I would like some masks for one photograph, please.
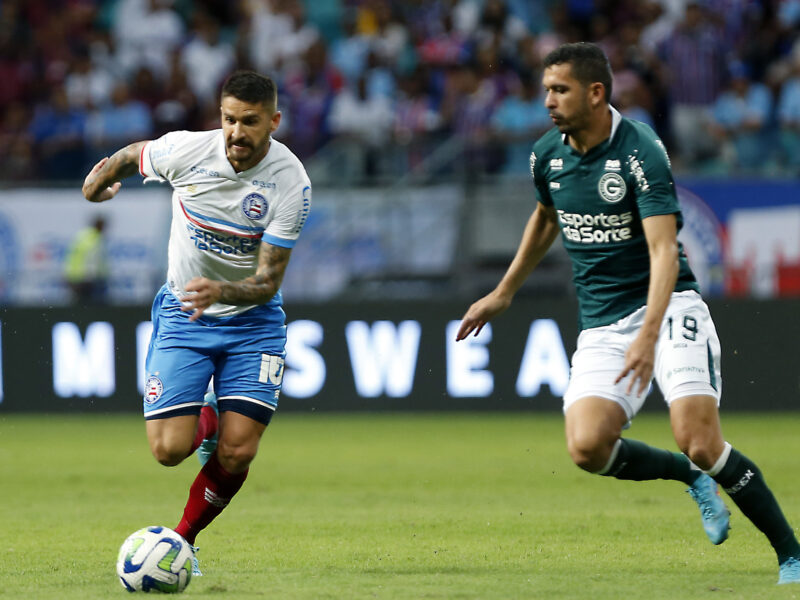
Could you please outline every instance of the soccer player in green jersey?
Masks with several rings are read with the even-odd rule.
[[[546,106],[555,125],[534,146],[530,161],[538,201],[510,267],[494,290],[470,306],[457,333],[458,340],[479,332],[485,324],[510,306],[511,299],[560,233],[571,260],[579,305],[581,328],[564,402],[567,447],[573,461],[587,472],[628,480],[670,479],[684,482],[700,508],[705,532],[715,545],[728,537],[729,513],[717,491],[717,483],[772,544],[779,560],[779,583],[800,583],[800,545],[757,466],[723,439],[718,409],[721,394],[720,347],[714,325],[677,236],[682,220],[668,157],[660,140],[647,125],[622,117],[609,103],[613,78],[603,50],[590,43],[564,44],[545,57],[543,80]],[[620,435],[640,409],[654,378],[668,403],[672,430],[681,454],[659,449]]]

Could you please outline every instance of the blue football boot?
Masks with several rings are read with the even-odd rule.
[[[720,544],[727,539],[730,526],[730,512],[720,497],[716,483],[708,474],[702,473],[687,491],[699,506],[704,529],[706,534],[712,543],[716,545]]]

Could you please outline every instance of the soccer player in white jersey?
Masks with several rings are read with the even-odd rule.
[[[175,466],[197,450],[203,467],[189,490],[189,498],[176,531],[194,546],[196,536],[224,509],[243,484],[262,435],[277,407],[282,380],[286,331],[280,286],[294,245],[310,211],[311,183],[299,159],[284,145],[270,137],[281,121],[274,81],[250,71],[237,71],[226,80],[221,91],[221,129],[200,132],[174,131],[156,140],[134,143],[97,162],[83,184],[83,195],[91,202],[109,201],[120,190],[121,180],[138,172],[148,180],[167,181],[172,187],[173,217],[169,243],[167,280],[155,298],[152,310],[153,331],[146,363],[147,379],[143,405],[149,444],[154,457],[165,466]],[[204,395],[213,377],[214,394]]]

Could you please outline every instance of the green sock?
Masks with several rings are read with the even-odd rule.
[[[757,466],[749,459],[734,449],[731,449],[730,456],[720,471],[713,477],[728,494],[744,515],[748,517],[758,529],[764,533],[777,553],[779,565],[790,557],[800,557],[800,547],[792,529]]]
[[[692,468],[691,463],[685,455],[653,447],[639,441],[621,438],[617,455],[613,463],[604,475],[614,477],[618,479],[639,481],[659,479],[678,480],[690,485],[700,476],[700,471]]]

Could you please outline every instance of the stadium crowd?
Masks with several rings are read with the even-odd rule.
[[[235,68],[251,68],[271,75],[278,82],[284,119],[278,135],[304,160],[327,153],[347,156],[356,175],[396,174],[416,165],[444,140],[456,140],[460,162],[479,172],[525,174],[532,141],[552,125],[542,104],[539,62],[548,51],[565,41],[591,40],[603,45],[615,74],[612,101],[624,114],[651,124],[668,144],[676,170],[707,173],[741,172],[795,175],[800,169],[800,0],[305,0],[0,0],[0,179],[5,181],[78,179],[97,158],[130,141],[151,138],[173,129],[205,129],[218,126],[218,90],[224,77]]]

